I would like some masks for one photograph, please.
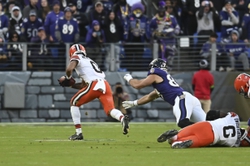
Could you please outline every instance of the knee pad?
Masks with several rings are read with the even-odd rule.
[[[192,124],[194,123],[192,122],[187,118],[184,119],[180,120],[179,121],[177,125],[181,128],[183,128]]]
[[[211,111],[207,112],[206,116],[206,120],[210,120],[208,121],[213,120],[220,118],[220,111],[216,110],[209,110]]]

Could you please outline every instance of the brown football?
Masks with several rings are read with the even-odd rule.
[[[70,86],[74,85],[76,81],[75,80],[72,76],[70,79]],[[62,82],[67,78],[64,76],[62,76],[58,81],[61,83]]]

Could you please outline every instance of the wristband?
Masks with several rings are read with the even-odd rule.
[[[250,126],[250,117],[248,120],[248,126]]]
[[[71,74],[68,78],[67,74],[66,77],[65,75],[66,79],[71,79],[72,75]]]
[[[134,100],[133,102],[134,106],[137,106],[138,104],[138,100]]]

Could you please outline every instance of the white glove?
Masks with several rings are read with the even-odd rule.
[[[130,75],[132,74],[125,74],[124,77],[125,80],[129,83],[130,80],[134,78]]]
[[[137,105],[138,105],[137,100],[133,101],[124,101],[122,102],[122,106],[126,109],[132,108],[133,107]]]

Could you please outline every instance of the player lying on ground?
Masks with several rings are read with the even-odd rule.
[[[167,71],[167,63],[163,59],[157,58],[152,61],[149,65],[148,77],[140,80],[139,79],[135,79],[129,74],[125,74],[124,78],[133,88],[140,89],[152,85],[155,89],[150,93],[137,100],[133,101],[123,101],[123,108],[127,109],[137,105],[142,105],[152,101],[160,97],[167,102],[173,106],[173,112],[176,118],[177,125],[182,128],[187,126],[193,124],[194,122],[205,121],[205,117],[206,115],[202,108],[199,100],[194,96],[188,92],[183,90]]]
[[[246,98],[249,99],[250,97],[250,75],[245,73],[240,73],[242,74],[239,74],[236,78],[234,82],[234,86],[237,92],[242,95]],[[248,120],[248,127],[247,129],[249,133],[250,131],[250,117]]]
[[[82,105],[87,103],[97,98],[101,103],[106,114],[116,119],[122,123],[123,134],[127,134],[129,130],[129,120],[128,116],[122,114],[120,110],[115,109],[111,87],[105,78],[105,74],[93,60],[88,57],[85,48],[80,44],[73,44],[69,50],[70,62],[66,69],[66,79],[62,81],[59,81],[59,84],[64,87],[71,87],[79,90],[72,98],[70,102],[71,107],[70,108],[72,118],[75,126],[76,132],[68,139],[73,140],[82,140],[83,138],[82,130],[81,125],[81,116],[79,107]],[[81,79],[83,83],[78,83],[70,86],[72,75],[74,69],[78,75]]]
[[[192,125],[186,127],[178,131],[176,130],[170,130],[165,132],[158,137],[157,141],[161,143],[168,140],[172,148],[191,148],[211,146],[213,145],[220,146],[233,147],[246,146],[250,146],[250,133],[248,133],[246,129],[240,127],[240,121],[239,117],[236,113],[232,112],[228,112],[224,117],[209,121],[199,122]]]

